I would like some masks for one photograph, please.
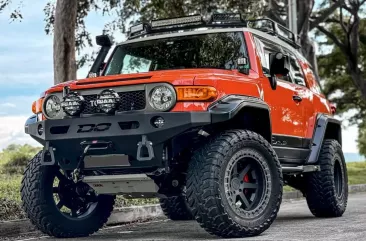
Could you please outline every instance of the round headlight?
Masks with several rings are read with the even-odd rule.
[[[109,114],[114,112],[117,108],[118,105],[120,101],[120,97],[119,97],[118,93],[112,90],[103,90],[99,95],[96,101],[96,103],[100,110],[101,110],[105,113]]]
[[[61,102],[59,98],[55,95],[50,95],[45,99],[43,109],[44,107],[44,112],[45,116],[49,119],[53,119],[57,117],[60,114],[61,110]]]
[[[163,86],[158,86],[154,88],[151,92],[150,96],[150,100],[149,102],[152,107],[156,110],[161,111],[167,111],[169,110],[175,105],[176,101],[176,94],[174,90],[175,89],[170,88],[167,86],[161,85]]]
[[[63,103],[62,101],[61,106],[66,114],[73,116],[79,115],[82,111],[84,106],[84,103],[85,101],[83,97],[74,92],[69,94],[63,98]]]

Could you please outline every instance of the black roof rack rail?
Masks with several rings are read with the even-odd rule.
[[[273,20],[266,18],[260,18],[262,19],[248,20],[246,21],[249,28],[251,28],[259,30],[275,36],[296,48],[301,48],[301,47],[297,42],[297,38],[295,34],[290,30],[282,25],[278,23]]]
[[[270,19],[266,18],[250,20],[244,20],[241,14],[233,13],[214,13],[207,21],[200,15],[193,15],[175,18],[153,20],[148,23],[146,22],[135,25],[130,28],[128,40],[146,36],[150,34],[171,32],[175,31],[202,28],[211,28],[218,27],[222,28],[229,27],[248,27],[262,31],[275,36],[287,43],[296,48],[300,48],[301,46],[297,44],[295,34],[285,27]]]

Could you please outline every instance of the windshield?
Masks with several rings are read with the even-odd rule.
[[[230,70],[238,68],[238,59],[247,56],[242,32],[226,32],[222,33],[217,33],[193,35],[144,41],[122,45],[117,47],[105,72],[105,75],[109,75],[138,73],[162,70],[198,68],[214,68]]]

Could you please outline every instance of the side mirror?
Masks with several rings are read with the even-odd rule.
[[[269,63],[270,61],[270,76],[269,78],[270,84],[273,90],[275,90],[277,86],[277,79],[276,75],[279,75],[286,76],[289,74],[290,66],[288,56],[287,56],[282,53],[278,52],[276,53],[270,53],[269,58],[270,58]]]

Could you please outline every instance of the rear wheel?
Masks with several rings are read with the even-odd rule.
[[[192,220],[193,218],[192,214],[188,206],[187,200],[186,198],[185,191],[183,191],[182,195],[163,198],[160,198],[160,204],[163,211],[166,216],[167,217],[172,220],[176,221],[181,220]]]
[[[29,163],[25,171],[21,187],[21,196],[24,210],[33,224],[40,230],[48,235],[63,238],[80,237],[87,236],[95,232],[103,226],[107,221],[113,209],[114,201],[114,196],[102,195],[97,195],[87,184],[80,182],[76,184],[67,178],[58,166],[42,166],[40,162],[42,152],[39,152]]]
[[[348,198],[348,178],[346,165],[341,146],[336,140],[329,139],[324,141],[318,160],[320,167],[320,171],[312,173],[307,176],[307,182],[306,197],[309,208],[313,215],[319,217],[337,217],[342,216],[346,209]]]
[[[274,151],[268,142],[262,137],[254,132],[241,130],[234,130],[221,133],[195,153],[189,165],[187,179],[187,192],[188,202],[195,218],[205,230],[220,237],[229,238],[252,236],[258,235],[268,229],[277,216],[282,197],[282,174],[279,161]]]

